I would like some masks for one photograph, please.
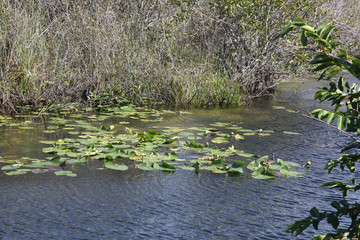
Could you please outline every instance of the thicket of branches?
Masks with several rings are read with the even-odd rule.
[[[271,0],[267,1],[255,0],[248,1],[238,0],[175,0],[93,1],[67,0],[62,1],[48,0],[14,1],[4,0],[0,4],[0,111],[4,113],[13,113],[17,111],[17,106],[28,104],[35,106],[46,104],[73,102],[88,104],[106,94],[114,98],[126,98],[138,104],[143,104],[145,100],[153,104],[158,103],[176,107],[239,104],[246,98],[264,96],[275,85],[284,72],[283,66],[293,58],[286,47],[282,44],[280,36],[282,28],[294,17],[316,20],[330,9],[330,0],[317,1],[307,0]],[[348,40],[349,44],[353,44],[358,36],[354,33]],[[334,17],[345,19],[346,15],[332,12]]]

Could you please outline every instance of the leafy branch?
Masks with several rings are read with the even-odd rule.
[[[360,80],[360,60],[352,56],[342,49],[337,47],[341,45],[332,34],[335,29],[331,22],[326,23],[316,29],[306,24],[300,19],[296,19],[284,29],[282,35],[284,36],[296,28],[301,28],[301,33],[300,40],[304,47],[311,45],[308,49],[316,53],[310,64],[315,65],[314,72],[322,71],[319,80],[324,79],[330,79],[343,71],[351,73],[354,77]],[[359,140],[352,136],[349,132],[356,134],[360,133],[360,113],[359,108],[360,94],[358,83],[355,83],[350,86],[349,82],[345,82],[341,75],[336,82],[330,82],[329,87],[319,88],[314,97],[321,102],[328,101],[334,106],[334,110],[330,111],[322,109],[317,109],[311,112],[310,118],[312,118],[337,129],[344,134],[354,140],[352,144],[342,149],[342,152],[352,149],[356,149],[360,148]],[[312,239],[338,239],[343,238],[347,239],[360,237],[360,205],[356,202],[352,204],[345,199],[350,191],[357,192],[360,188],[360,184],[357,184],[356,178],[353,178],[349,184],[338,181],[325,183],[320,187],[329,187],[337,189],[342,192],[343,200],[331,202],[331,206],[336,210],[332,212],[319,212],[317,208],[313,207],[310,211],[310,216],[287,227],[286,230],[293,234],[298,235],[311,226],[317,231],[320,222],[326,219],[335,231],[321,236],[316,236]],[[336,160],[329,161],[325,166],[329,174],[337,167],[342,171],[347,169],[351,172],[356,172],[356,163],[360,161],[360,153],[353,154],[344,154]],[[344,228],[339,228],[340,221],[345,218],[350,220],[345,220],[343,224]]]

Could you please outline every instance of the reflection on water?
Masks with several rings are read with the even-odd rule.
[[[309,94],[305,94],[303,99],[299,93],[299,98],[284,102],[258,102],[252,105],[229,109],[195,110],[192,115],[181,115],[171,116],[161,123],[134,123],[134,127],[146,129],[165,126],[177,126],[182,128],[207,126],[215,122],[227,122],[240,123],[244,128],[270,130],[276,130],[276,133],[265,137],[249,136],[244,140],[236,142],[235,148],[246,152],[264,155],[274,153],[276,157],[302,164],[311,161],[312,165],[302,178],[279,178],[269,181],[252,179],[247,171],[243,175],[231,176],[202,171],[198,175],[193,172],[179,169],[174,173],[165,173],[158,171],[145,172],[138,169],[131,169],[127,171],[97,170],[103,164],[97,160],[91,161],[86,165],[73,166],[73,170],[79,176],[75,178],[56,176],[51,173],[10,176],[0,173],[0,238],[5,239],[289,239],[293,238],[283,230],[296,220],[307,215],[307,211],[315,205],[327,208],[327,200],[338,196],[335,191],[330,197],[327,190],[318,188],[323,183],[331,179],[322,168],[327,160],[337,158],[339,150],[317,147],[329,143],[328,136],[339,137],[337,133],[301,115],[315,107],[315,103],[308,99]],[[38,140],[58,139],[64,136],[44,134],[41,128],[24,131],[20,134],[16,128],[1,128],[1,156],[6,157],[26,156],[37,157],[43,154]],[[309,231],[297,239],[307,239],[315,233]],[[286,135],[283,131],[294,131],[302,135]],[[283,99],[288,100],[286,91],[283,91]],[[274,109],[273,106],[283,106],[285,109]],[[286,109],[297,111],[300,113],[289,112]]]

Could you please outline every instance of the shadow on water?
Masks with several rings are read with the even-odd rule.
[[[240,123],[244,128],[270,130],[277,130],[270,136],[249,136],[244,140],[236,142],[235,147],[249,153],[264,155],[274,154],[285,160],[296,162],[302,165],[308,161],[312,162],[311,168],[304,170],[304,178],[278,178],[271,180],[259,180],[251,178],[248,173],[232,176],[203,171],[198,174],[179,169],[174,173],[164,173],[160,171],[143,171],[131,168],[127,171],[97,170],[103,166],[101,161],[91,161],[86,165],[72,166],[77,175],[76,179],[49,173],[10,176],[0,173],[0,238],[5,239],[289,239],[293,238],[283,230],[296,220],[307,215],[310,208],[316,205],[328,208],[327,201],[338,196],[335,192],[331,193],[318,187],[330,179],[323,167],[327,160],[337,158],[339,150],[335,148],[322,148],[318,146],[330,144],[329,136],[336,138],[338,143],[346,141],[337,132],[301,115],[318,106],[312,101],[313,87],[311,81],[299,84],[295,93],[293,84],[284,85],[275,101],[257,102],[252,105],[229,109],[197,110],[190,114],[172,116],[159,123],[142,123],[135,127],[147,129],[152,128],[160,129],[164,126],[176,126],[180,128],[208,126],[215,122],[227,122]],[[2,128],[0,136],[8,141],[0,145],[1,155],[14,157],[27,155],[34,156],[42,155],[38,140],[45,138],[41,129],[35,129],[24,135],[11,128]],[[309,239],[315,232],[308,231],[297,239]],[[285,131],[299,132],[301,135],[284,134]],[[61,136],[49,137],[55,140]]]

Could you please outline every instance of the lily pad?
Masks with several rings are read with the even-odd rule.
[[[198,148],[202,149],[203,147],[202,145],[196,142],[192,141],[188,142],[187,140],[184,145],[187,147],[192,148]]]
[[[68,133],[72,135],[76,135],[81,134],[77,131],[69,131]]]
[[[224,149],[213,148],[211,149],[210,149],[209,153],[212,157],[213,155],[223,157],[228,157],[235,154],[235,152],[227,149],[228,150]]]
[[[237,151],[236,153],[237,155],[242,157],[249,158],[258,156],[258,155],[247,153],[246,153],[243,151]]]
[[[294,135],[302,135],[300,133],[288,131],[284,131],[283,133],[285,134]]]
[[[275,174],[270,170],[263,166],[262,166],[260,167],[256,170],[256,171],[252,173],[252,176],[257,179],[271,179],[275,178]]]
[[[60,171],[55,171],[54,173],[59,176],[63,176],[76,177],[77,175],[71,171],[58,170]]]
[[[180,137],[176,136],[171,138],[165,137],[165,141],[162,143],[166,144],[170,144],[178,140],[179,138]]]
[[[300,167],[300,164],[288,161],[285,161],[281,159],[277,159],[277,161],[280,165],[284,166],[293,167]]]
[[[302,173],[290,170],[288,166],[282,166],[280,170],[280,173],[283,175],[293,177],[298,177],[302,176]]]
[[[145,162],[147,163],[142,163],[138,165],[137,164],[137,168],[141,169],[142,170],[148,171],[149,170],[154,170],[154,168],[152,166],[153,163],[149,162]]]
[[[215,137],[217,138],[213,138],[211,141],[214,143],[221,144],[229,142],[228,141],[228,139],[223,137]]]
[[[260,164],[254,160],[255,161],[251,161],[247,166],[248,169],[252,171],[256,171],[260,166]]]
[[[16,169],[18,170],[7,172],[5,173],[8,175],[18,175],[25,174],[30,171],[32,170],[30,169]]]
[[[105,166],[107,168],[114,170],[118,170],[123,171],[128,170],[128,166],[120,164],[113,163],[112,161],[106,161]]]
[[[166,171],[176,171],[176,169],[174,165],[170,164],[165,161],[162,161],[161,164],[153,163],[153,168],[156,169]]]
[[[48,134],[57,132],[54,130],[44,130],[43,132]]]
[[[238,160],[239,161],[235,162],[231,165],[231,167],[228,171],[228,172],[243,173],[242,165],[243,167],[245,164],[245,162]]]
[[[14,170],[20,168],[20,166],[8,165],[6,165],[2,167],[1,170],[5,171],[6,170]]]

